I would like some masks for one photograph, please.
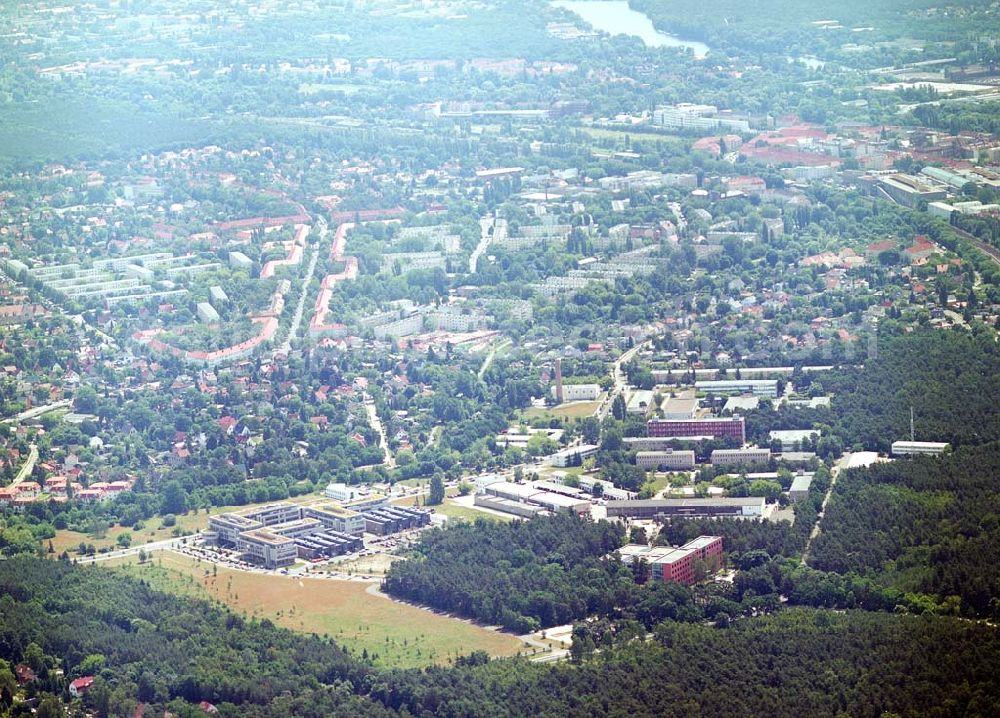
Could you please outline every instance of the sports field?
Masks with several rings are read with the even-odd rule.
[[[366,654],[378,665],[390,667],[417,667],[447,663],[456,657],[482,649],[495,656],[509,656],[524,650],[530,654],[533,650],[514,636],[485,629],[464,621],[373,594],[378,583],[279,576],[231,570],[173,552],[157,552],[142,566],[135,557],[98,564],[138,576],[160,590],[220,601],[250,616],[267,619],[292,630],[329,636],[359,656]]]

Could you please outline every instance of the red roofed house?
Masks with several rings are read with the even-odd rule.
[[[51,477],[46,479],[45,483],[46,487],[46,492],[51,494],[56,493],[66,493],[67,478],[63,477]]]
[[[866,254],[874,256],[886,251],[896,248],[896,241],[889,239],[869,244],[866,248]]]
[[[94,682],[94,676],[84,676],[71,682],[69,686],[69,692],[72,697],[78,698],[85,694]]]
[[[15,675],[18,685],[22,686],[36,679],[35,672],[26,664],[20,663],[15,666]]]
[[[913,245],[904,250],[906,254],[910,259],[912,264],[919,260],[925,259],[936,252],[937,248],[935,244],[929,240],[926,236],[918,235]]]
[[[83,503],[90,503],[103,500],[105,496],[104,490],[87,488],[74,492],[74,497],[79,501]]]
[[[764,179],[760,177],[750,176],[738,176],[724,179],[723,182],[728,190],[733,191],[737,190],[747,192],[763,192],[766,188],[766,183]]]

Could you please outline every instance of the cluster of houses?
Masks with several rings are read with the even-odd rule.
[[[0,489],[0,508],[12,508],[16,511],[36,503],[66,503],[71,500],[81,503],[94,503],[109,500],[120,494],[131,490],[134,482],[124,480],[109,482],[93,482],[87,486],[62,476],[54,476],[46,479],[44,485],[31,481],[23,481]]]

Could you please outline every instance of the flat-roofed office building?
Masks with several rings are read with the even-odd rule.
[[[291,565],[295,560],[298,554],[295,542],[292,538],[281,536],[266,528],[261,528],[241,533],[237,539],[237,548],[247,561],[261,565],[269,569],[273,569]]]
[[[767,500],[763,497],[721,497],[717,498],[690,498],[608,501],[607,506],[607,518],[655,519],[667,519],[677,517],[732,517],[758,519],[762,517]]]

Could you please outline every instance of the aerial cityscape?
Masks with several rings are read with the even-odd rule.
[[[0,718],[568,717],[962,717],[1000,714],[1000,6],[991,0],[847,0],[827,6],[798,0],[305,0],[98,0],[81,4],[0,2]]]

